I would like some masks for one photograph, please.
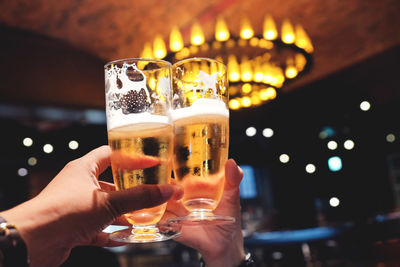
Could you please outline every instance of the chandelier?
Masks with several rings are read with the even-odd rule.
[[[196,22],[192,25],[190,35],[190,43],[185,46],[181,33],[177,27],[172,28],[169,38],[169,52],[161,35],[157,35],[152,43],[146,43],[140,56],[144,58],[155,58],[167,60],[173,63],[189,57],[208,57],[224,62],[227,66],[230,85],[229,90],[230,99],[229,108],[233,110],[258,106],[275,99],[279,88],[309,71],[312,64],[312,54],[314,50],[311,40],[301,25],[297,24],[294,27],[288,19],[283,20],[279,33],[276,25],[271,15],[266,15],[263,22],[263,34],[255,34],[250,22],[246,17],[242,18],[239,37],[231,34],[226,23],[222,17],[216,19],[214,39],[206,41],[201,25]]]

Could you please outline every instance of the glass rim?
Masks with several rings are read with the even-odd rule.
[[[218,60],[212,58],[202,57],[191,57],[193,58],[188,58],[180,60],[172,64],[172,66],[179,65],[183,64],[189,61],[198,61],[205,60],[205,61],[217,63],[224,66],[226,70],[227,66],[224,63]]]
[[[121,59],[118,59],[107,62],[104,66],[104,69],[106,69],[111,65],[116,63],[125,62],[123,61],[130,62],[134,62],[132,61],[139,62],[156,62],[165,64],[165,66],[167,66],[172,67],[172,66],[171,62],[164,60],[160,59],[144,58],[125,58]]]

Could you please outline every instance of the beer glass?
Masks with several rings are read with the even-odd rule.
[[[172,67],[173,85],[173,101],[171,115],[174,126],[174,156],[173,160],[174,178],[177,183],[182,185],[184,189],[184,195],[182,201],[185,208],[190,212],[188,216],[171,219],[171,223],[186,224],[218,224],[234,222],[234,218],[226,216],[220,216],[213,213],[219,202],[223,192],[225,180],[225,163],[228,157],[229,139],[229,122],[227,70],[225,65],[215,60],[206,58],[191,58],[174,63]]]
[[[117,190],[122,190],[144,184],[166,184],[170,182],[172,167],[171,163],[173,152],[173,126],[169,115],[171,95],[171,64],[167,61],[147,59],[123,59],[110,62],[105,65],[105,87],[108,143],[112,150],[111,159],[111,164],[114,181]],[[179,229],[173,228],[166,224],[161,224],[160,220],[164,213],[167,203],[155,207],[143,209],[125,214],[127,221],[132,224],[132,228],[112,233],[109,237],[115,241],[134,243],[161,241],[176,237],[179,233]]]

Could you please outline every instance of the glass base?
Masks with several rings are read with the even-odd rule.
[[[181,233],[179,225],[161,224],[149,226],[134,226],[131,228],[126,229],[114,232],[109,235],[110,239],[115,241],[127,243],[145,243],[165,241],[171,239],[178,237]]]
[[[228,216],[215,215],[212,211],[208,210],[195,210],[188,214],[189,215],[183,217],[179,217],[168,220],[168,223],[172,225],[178,225],[176,226],[183,225],[215,225],[230,224],[235,222],[235,218]]]

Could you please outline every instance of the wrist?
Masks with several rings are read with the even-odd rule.
[[[204,266],[209,267],[218,267],[222,266],[227,267],[234,267],[239,266],[241,262],[245,259],[245,253],[244,249],[243,242],[232,242],[230,246],[223,248],[220,252],[216,251],[212,251],[215,253],[202,253],[202,258],[204,262]]]
[[[236,265],[233,266],[235,267],[254,267],[255,265],[255,263],[252,257],[251,253],[247,252],[249,253],[246,253],[243,259]],[[210,265],[206,264],[202,257],[200,260],[200,267],[208,267],[212,265]],[[232,266],[225,263],[227,262],[222,262],[218,264],[221,264],[226,265],[228,266]],[[216,264],[215,266],[217,266]]]
[[[0,266],[28,266],[29,262],[28,258],[27,249],[24,241],[20,235],[17,229],[14,225],[7,221],[2,217],[0,215]]]

